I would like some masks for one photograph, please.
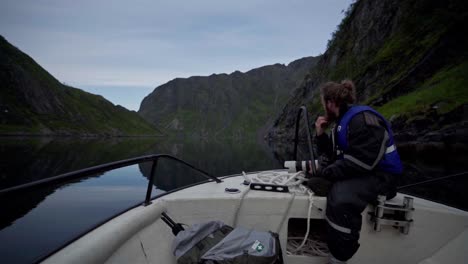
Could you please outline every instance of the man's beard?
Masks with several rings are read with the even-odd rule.
[[[328,122],[334,122],[337,118],[336,114],[328,109],[329,108],[324,109],[326,110],[326,118]]]

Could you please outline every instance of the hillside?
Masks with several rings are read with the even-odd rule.
[[[136,112],[128,110],[121,106],[116,106],[101,96],[88,93],[79,89],[67,86],[62,84],[39,65],[30,57],[9,43],[0,35],[0,135],[67,135],[100,136],[154,135],[159,133],[154,127],[143,120]]]
[[[322,111],[318,88],[320,84],[326,81],[339,81],[346,78],[352,79],[356,84],[359,103],[371,105],[392,121],[393,127],[400,141],[419,140],[417,141],[467,142],[468,124],[468,90],[466,86],[468,79],[468,36],[467,27],[468,17],[467,6],[463,1],[455,0],[448,1],[426,0],[384,0],[380,1],[363,0],[355,2],[347,11],[346,15],[329,42],[327,50],[286,104],[268,134],[269,140],[288,140],[293,138],[294,119],[299,106],[306,105],[313,116]]]
[[[257,68],[244,73],[237,71],[230,74],[215,74],[204,77],[197,76],[188,78],[178,78],[158,87],[142,101],[138,113],[149,122],[165,129],[168,134],[180,134],[204,138],[209,137],[228,137],[232,138],[251,137],[272,123],[272,118],[279,111],[291,94],[291,91],[301,83],[305,75],[316,63],[319,57],[307,57],[292,62],[288,65],[277,64]]]

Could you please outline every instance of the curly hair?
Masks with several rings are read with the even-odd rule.
[[[356,99],[356,92],[354,83],[350,80],[344,80],[340,83],[332,82],[326,82],[320,86],[320,91],[322,96],[325,101],[333,101],[338,105],[347,104],[351,104],[355,103]]]

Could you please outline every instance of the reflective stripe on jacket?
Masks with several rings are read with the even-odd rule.
[[[390,125],[382,115],[370,107],[368,106],[351,106],[341,119],[336,128],[336,141],[337,151],[339,154],[338,158],[346,159],[354,163],[367,170],[373,170],[377,167],[378,170],[390,173],[398,174],[402,174],[402,164],[396,148],[394,144],[393,134]],[[353,117],[360,113],[365,112],[366,111],[371,112],[384,122],[386,131],[384,139],[381,146],[379,155],[374,164],[367,164],[346,153],[348,146],[348,126]]]

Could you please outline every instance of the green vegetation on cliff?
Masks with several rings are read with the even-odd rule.
[[[281,109],[284,103],[289,97],[291,91],[301,83],[307,71],[314,66],[318,58],[308,57],[293,61],[288,66],[279,64],[265,66],[242,73],[237,71],[230,74],[215,74],[204,77],[196,76],[184,79],[178,78],[158,87],[142,101],[139,114],[149,122],[166,130],[167,134],[181,134],[199,137],[213,137],[230,138],[255,137],[258,132],[271,124],[273,118]]]
[[[468,102],[468,89],[465,88],[468,81],[468,61],[450,68],[440,70],[431,78],[427,80],[414,91],[404,95],[397,97],[378,108],[379,112],[389,118],[396,115],[410,115],[414,116],[418,114],[423,114],[430,109],[436,110],[438,114],[445,114],[455,109]]]
[[[320,103],[318,86],[325,81],[340,81],[344,79],[352,79],[356,85],[359,104],[367,104],[376,108],[389,118],[405,121],[407,125],[414,119],[425,118],[429,115],[443,115],[455,110],[468,103],[468,91],[466,84],[468,73],[468,31],[466,25],[468,21],[467,5],[461,0],[438,1],[434,0],[384,0],[380,1],[360,0],[352,4],[346,12],[347,16],[337,28],[328,44],[327,50],[314,69],[309,72],[303,85],[297,89],[275,122],[275,126],[269,133],[271,138],[290,137],[297,108],[301,105],[307,105],[310,112],[315,113],[322,111]],[[398,126],[402,129],[407,126]]]
[[[101,96],[88,93],[79,89],[63,85],[27,55],[23,53],[0,36],[0,134],[17,135],[98,135],[117,136],[140,135],[155,135],[160,133],[155,128],[140,117],[136,112],[128,110],[120,106],[116,106]]]

